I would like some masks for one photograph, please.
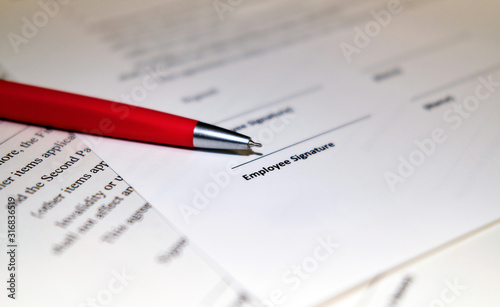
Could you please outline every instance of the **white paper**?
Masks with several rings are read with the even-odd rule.
[[[497,263],[496,256],[499,252],[497,243],[500,232],[498,222],[494,222],[486,227],[479,229],[432,252],[411,262],[404,266],[376,278],[364,287],[350,293],[341,300],[336,300],[320,306],[337,307],[349,306],[353,307],[374,306],[444,306],[452,304],[456,306],[470,306],[476,304],[484,306],[494,305],[500,298],[495,286],[498,282],[499,270]]]
[[[309,6],[300,2],[236,3],[221,16],[213,5],[168,4],[152,1],[140,8],[123,5],[119,10],[110,3],[69,4],[67,10],[54,18],[15,56],[4,43],[9,60],[3,63],[14,78],[26,82],[113,99],[203,120],[246,134],[265,145],[257,154],[232,155],[84,136],[80,138],[106,160],[183,233],[267,306],[313,306],[420,254],[498,218],[498,123],[499,42],[497,36],[496,3],[459,1],[357,2],[316,2]],[[325,150],[295,162],[293,157],[324,146]],[[263,175],[247,180],[244,176],[263,170]],[[262,169],[284,162],[284,166],[268,172]],[[6,31],[16,31],[14,23]]]
[[[175,229],[120,176],[116,173],[73,134],[0,121],[0,149],[2,153],[0,194],[2,201],[1,255],[3,288],[0,300],[3,306],[119,306],[155,305],[159,302],[171,306],[211,306],[215,301],[225,298],[226,306],[230,306],[247,294],[225,274],[208,260],[203,258],[189,240]]]

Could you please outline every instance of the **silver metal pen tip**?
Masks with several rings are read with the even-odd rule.
[[[262,144],[261,143],[257,143],[252,140],[250,140],[248,144],[248,145],[250,148],[253,147],[262,147]]]

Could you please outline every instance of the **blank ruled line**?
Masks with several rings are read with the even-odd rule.
[[[470,75],[461,78],[450,82],[446,84],[427,91],[413,97],[412,97],[410,101],[413,102],[429,96],[436,93],[444,90],[448,88],[453,87],[484,75],[491,73],[493,73],[500,69],[500,63],[498,63],[488,68]]]
[[[24,128],[8,138],[0,143],[0,145],[1,145],[13,138],[27,129],[31,127],[29,126],[28,126]]]
[[[238,168],[239,167],[253,162],[268,156],[272,155],[281,151],[300,144],[313,139],[329,133],[351,125],[362,121],[368,119],[372,115],[366,115],[362,117],[347,123],[341,125],[323,132],[314,136],[308,138],[280,149],[259,157],[241,164],[232,167],[232,169]]]
[[[270,102],[258,107],[243,112],[225,119],[218,121],[213,124],[218,125],[222,123],[238,117],[240,117],[267,107],[280,103],[293,99],[315,92],[323,88],[323,86],[321,85],[316,85],[300,91],[289,95]]]

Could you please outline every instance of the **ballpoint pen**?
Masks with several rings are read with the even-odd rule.
[[[222,128],[191,119],[136,106],[49,89],[2,80],[0,80],[0,118],[68,130],[132,140],[178,146],[202,148],[234,150],[245,150],[263,145],[253,142],[250,137]]]

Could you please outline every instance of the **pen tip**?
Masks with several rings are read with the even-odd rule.
[[[257,143],[252,140],[250,140],[248,144],[248,145],[250,148],[253,147],[262,147],[262,144],[261,143]]]

